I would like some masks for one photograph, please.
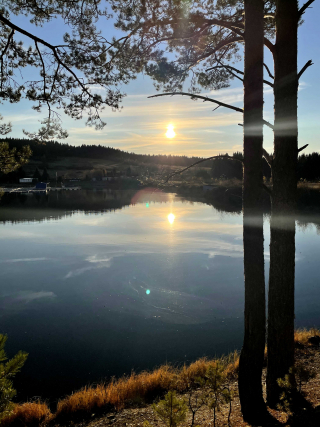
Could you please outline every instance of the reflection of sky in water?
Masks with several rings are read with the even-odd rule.
[[[67,393],[89,381],[95,381],[105,376],[147,368],[168,361],[190,361],[205,354],[211,356],[240,347],[242,338],[243,284],[242,216],[218,212],[210,206],[199,203],[184,202],[169,195],[164,198],[165,204],[148,200],[115,212],[86,214],[79,212],[74,215],[51,221],[0,225],[0,313],[1,330],[9,335],[9,347],[12,352],[23,348],[30,353],[30,359],[21,380],[27,382],[29,374],[34,380],[33,394],[47,393],[45,382],[49,377],[55,394]],[[305,228],[304,232],[297,231],[297,323],[309,326],[319,322],[319,291],[317,287],[317,258],[319,251],[319,238],[313,228]],[[266,226],[266,262],[268,262],[269,232]]]

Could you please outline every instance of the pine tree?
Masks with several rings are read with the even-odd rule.
[[[186,403],[182,400],[177,398],[175,391],[169,391],[165,396],[164,400],[161,400],[157,405],[153,403],[153,409],[161,419],[165,422],[168,427],[177,427],[180,423],[184,421],[186,417],[187,408]]]
[[[27,358],[28,354],[24,352],[18,352],[12,359],[8,360],[4,349],[7,339],[7,335],[0,334],[0,424],[2,419],[9,415],[13,408],[12,398],[16,395],[16,391],[13,387],[12,379],[20,370],[24,364]]]
[[[50,178],[46,168],[44,168],[43,173],[41,178],[43,182],[48,182]]]

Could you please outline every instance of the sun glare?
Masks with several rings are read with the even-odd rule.
[[[174,126],[171,124],[170,123],[167,127],[166,137],[170,139],[175,137],[176,135],[175,131],[174,130]]]
[[[169,223],[172,224],[173,224],[175,219],[175,215],[172,213],[170,213],[167,218],[168,218]]]

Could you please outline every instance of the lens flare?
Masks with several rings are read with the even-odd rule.
[[[173,224],[175,219],[175,215],[172,213],[170,213],[167,218],[170,224]]]
[[[147,296],[148,295],[150,294],[150,290],[148,288],[146,291]]]
[[[170,139],[174,138],[176,135],[175,131],[174,130],[174,126],[171,124],[170,123],[167,127],[166,137]]]

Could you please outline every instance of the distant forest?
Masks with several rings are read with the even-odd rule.
[[[129,164],[136,164],[178,166],[184,167],[202,159],[199,157],[194,157],[167,155],[146,155],[131,153],[110,147],[106,147],[101,145],[89,145],[73,146],[66,143],[61,143],[54,141],[50,141],[43,144],[27,139],[4,138],[0,141],[7,141],[11,147],[17,147],[18,150],[24,145],[29,145],[33,153],[32,159],[42,159],[45,157],[48,162],[64,157],[75,157],[97,159],[102,159],[120,161],[125,161]],[[219,179],[242,178],[242,167],[241,162],[221,158],[221,159],[202,162],[201,167],[211,168],[211,177]],[[315,181],[320,181],[320,153],[316,152],[310,154],[303,154],[299,156],[297,175],[298,180]],[[263,171],[264,175],[268,180],[270,177],[270,169],[266,161],[264,160]],[[236,158],[242,159],[242,153],[238,152],[231,155]],[[201,172],[198,167],[196,174],[201,176]]]

